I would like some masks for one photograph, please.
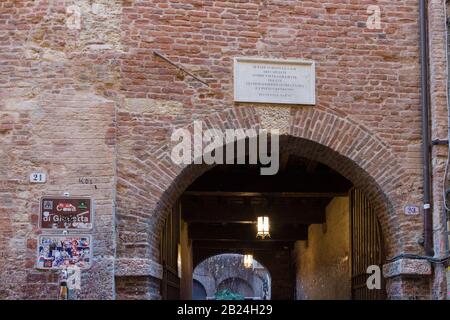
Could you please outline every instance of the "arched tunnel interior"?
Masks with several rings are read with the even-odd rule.
[[[368,198],[347,179],[329,167],[317,161],[284,152],[280,157],[280,169],[276,175],[268,176],[260,175],[260,165],[218,165],[197,178],[185,191],[175,205],[164,227],[161,245],[161,261],[164,268],[164,275],[161,285],[162,299],[198,299],[199,281],[194,272],[208,258],[225,254],[250,255],[266,267],[271,276],[270,296],[254,295],[254,299],[288,300],[293,299],[382,299],[385,290],[370,290],[366,287],[367,269],[369,265],[381,265],[383,260],[381,233],[377,218]],[[270,236],[264,239],[257,237],[259,216],[269,218]],[[205,298],[214,299],[224,286],[217,282],[215,289],[208,289]],[[218,273],[223,262],[216,260]],[[234,268],[243,269],[242,263]],[[234,287],[228,286],[231,292]]]

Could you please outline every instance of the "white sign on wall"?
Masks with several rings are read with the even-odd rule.
[[[420,208],[419,206],[407,205],[404,210],[405,210],[405,215],[411,215],[409,216],[419,215],[420,213]]]
[[[29,178],[31,183],[45,183],[46,181],[46,174],[42,172],[35,172],[31,173]]]
[[[234,59],[234,101],[239,102],[268,103],[287,104],[312,105],[316,104],[315,83],[315,65],[314,61],[302,60],[280,60],[242,57]]]

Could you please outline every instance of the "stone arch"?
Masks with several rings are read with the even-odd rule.
[[[387,256],[393,256],[408,244],[409,238],[398,233],[398,214],[403,206],[401,195],[410,183],[408,173],[402,167],[389,146],[373,133],[347,116],[319,106],[313,108],[307,107],[294,108],[237,106],[216,112],[203,119],[204,129],[214,128],[219,130],[244,128],[267,129],[281,129],[280,152],[289,152],[315,160],[330,167],[347,178],[370,198],[377,212],[382,229]],[[172,163],[170,157],[170,139],[171,131],[167,130],[166,139],[152,150],[139,150],[134,153],[130,168],[122,168],[119,159],[118,190],[117,200],[118,210],[117,267],[119,275],[124,270],[128,270],[132,274],[141,273],[130,270],[129,265],[134,263],[136,269],[135,256],[154,262],[158,261],[159,253],[158,241],[163,221],[178,198],[194,180],[213,166],[197,165],[178,166]],[[125,213],[123,201],[131,202],[142,203],[129,209]],[[123,223],[130,220],[129,212],[137,223],[130,226]],[[192,130],[192,124],[172,128],[186,128]],[[142,229],[137,229],[136,225],[142,225]],[[122,175],[121,168],[125,171]],[[125,239],[120,237],[125,234]]]
[[[243,254],[229,251],[225,252],[221,250],[217,250],[217,252],[213,253],[209,253],[206,255],[201,256],[196,262],[194,259],[193,270],[209,259],[215,257],[217,257],[227,255],[232,255],[239,256],[239,258],[236,258],[242,260],[243,258]],[[268,266],[267,261],[265,261],[263,257],[260,257],[257,253],[253,253],[254,259],[254,260],[262,269],[266,270],[270,280],[272,279],[271,270]]]
[[[241,285],[252,290],[244,297],[260,296],[261,298],[265,295],[270,296],[272,277],[270,270],[265,264],[261,263],[260,257],[256,254],[254,258],[254,268],[248,269],[243,266],[243,254],[230,252],[218,252],[203,256],[198,261],[194,261],[193,270],[193,282],[197,281],[204,287],[208,297],[213,297],[217,291],[228,285],[230,289]],[[262,277],[267,277],[268,290],[265,294],[263,285],[264,281]],[[216,268],[218,264],[220,267]]]

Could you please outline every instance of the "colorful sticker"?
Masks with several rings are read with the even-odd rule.
[[[42,269],[57,269],[64,267],[76,266],[82,269],[86,269],[90,267],[92,258],[92,245],[90,236],[75,235],[61,236],[45,235],[47,236],[40,236],[39,239],[37,263],[37,268]]]

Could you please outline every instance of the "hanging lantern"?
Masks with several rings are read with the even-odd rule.
[[[244,257],[244,262],[243,260],[244,267],[248,269],[253,267],[253,255],[251,254],[245,254]]]
[[[263,239],[270,238],[270,229],[269,218],[267,217],[258,217],[257,220],[257,238],[259,239]]]

